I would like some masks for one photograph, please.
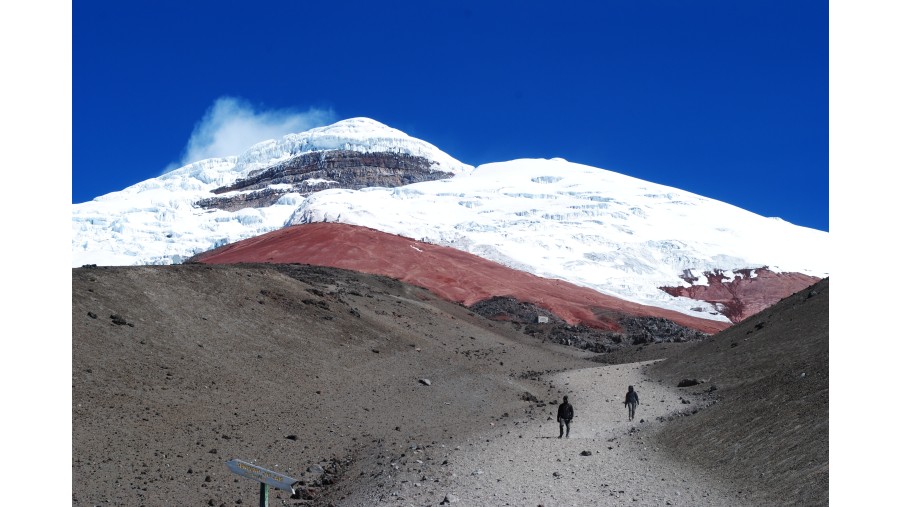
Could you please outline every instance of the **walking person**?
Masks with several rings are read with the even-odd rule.
[[[626,394],[625,400],[625,404],[628,410],[629,421],[632,421],[634,417],[636,406],[639,405],[638,393],[634,390],[633,386],[628,386],[628,390]]]
[[[558,438],[562,438],[565,430],[565,435],[567,439],[569,436],[569,429],[571,421],[574,416],[574,410],[572,406],[568,401],[568,397],[564,395],[563,400],[558,409],[557,422],[559,423],[560,433]]]

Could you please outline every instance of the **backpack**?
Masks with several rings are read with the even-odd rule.
[[[574,414],[573,407],[569,404],[567,404],[567,405],[563,407],[562,416],[563,419],[569,420],[573,418]]]

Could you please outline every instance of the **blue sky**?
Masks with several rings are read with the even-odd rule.
[[[144,180],[201,156],[237,154],[254,142],[355,116],[367,116],[431,143],[463,162],[475,165],[518,158],[557,157],[615,171],[722,200],[754,212],[821,230],[829,230],[828,85],[828,4],[820,1],[758,1],[743,3],[717,1],[465,2],[352,2],[104,1],[90,0],[72,4],[72,203],[82,202]]]

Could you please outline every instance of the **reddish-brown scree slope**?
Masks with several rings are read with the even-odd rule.
[[[289,227],[221,247],[195,256],[188,261],[211,264],[262,263],[298,263],[347,269],[365,273],[382,275],[425,288],[445,299],[468,306],[495,296],[509,297],[547,309],[570,324],[580,324],[599,329],[619,331],[618,318],[623,316],[660,317],[702,332],[712,334],[729,327],[729,323],[698,318],[672,311],[629,302],[560,280],[540,278],[453,248],[439,246],[358,226],[335,223],[314,223]]]
[[[819,281],[819,278],[799,273],[788,272],[777,273],[765,268],[755,269],[752,277],[749,269],[739,271],[733,279],[727,278],[722,272],[706,272],[708,285],[692,285],[688,287],[661,287],[659,288],[673,296],[681,296],[716,304],[731,321],[737,323],[771,306],[782,299]]]

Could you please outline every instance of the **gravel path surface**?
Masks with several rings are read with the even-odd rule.
[[[535,410],[532,417],[522,420],[507,418],[487,424],[484,431],[455,445],[413,449],[395,462],[392,477],[386,480],[393,486],[375,494],[369,490],[350,495],[342,500],[341,505],[369,505],[381,503],[399,505],[535,505],[552,506],[603,505],[675,505],[692,506],[751,505],[740,498],[737,488],[729,487],[706,474],[668,457],[652,444],[647,437],[663,425],[657,420],[682,411],[686,404],[682,400],[698,403],[678,390],[648,379],[641,371],[651,362],[645,362],[583,369],[547,375],[542,379],[559,398]],[[559,439],[555,412],[564,394],[576,409],[569,438]],[[629,422],[623,400],[628,385],[634,385],[641,399],[633,424]]]

